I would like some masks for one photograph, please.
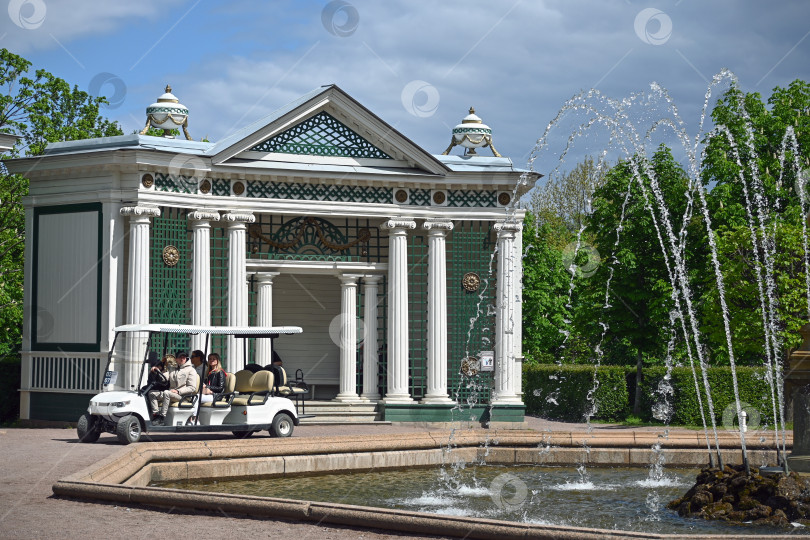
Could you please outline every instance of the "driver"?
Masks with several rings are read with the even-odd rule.
[[[164,425],[165,417],[171,402],[180,401],[184,396],[196,393],[199,378],[194,368],[188,359],[188,355],[184,352],[179,352],[176,357],[177,369],[168,374],[169,384],[169,389],[162,391],[153,391],[149,392],[149,397],[151,410],[154,414],[152,425]],[[159,400],[161,404],[158,410],[158,404]]]

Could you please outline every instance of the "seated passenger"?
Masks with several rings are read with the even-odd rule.
[[[154,415],[152,422],[153,425],[163,425],[171,402],[176,401],[181,401],[184,396],[191,395],[196,392],[199,380],[195,371],[188,359],[188,355],[184,352],[179,352],[176,358],[178,369],[169,373],[168,377],[169,383],[169,389],[162,391],[149,391],[150,408]],[[157,405],[160,400],[160,406]]]
[[[196,371],[200,379],[202,379],[204,375],[203,369],[204,369],[203,365],[204,355],[203,351],[199,350],[194,350],[191,354],[190,360],[192,365]]]
[[[245,365],[243,369],[250,371],[255,374],[263,369],[259,364],[253,363],[249,363]]]
[[[147,384],[142,388],[142,392],[148,392],[152,390],[158,391],[167,390],[169,389],[169,384],[167,376],[167,358],[158,361],[158,353],[155,351],[150,351],[148,360],[150,367],[148,374]]]
[[[225,386],[226,373],[221,367],[220,356],[216,353],[211,353],[208,357],[208,364],[209,370],[202,388],[202,394],[195,408],[193,415],[188,419],[187,424],[196,424],[200,403],[207,403],[216,401],[224,390]]]

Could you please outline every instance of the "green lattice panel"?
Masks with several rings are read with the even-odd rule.
[[[493,191],[455,190],[448,190],[447,206],[454,207],[497,207],[497,193]]]
[[[230,180],[224,179],[212,179],[212,189],[211,191],[214,196],[230,196],[231,192],[230,184]]]
[[[455,229],[448,235],[447,244],[448,346],[448,387],[451,397],[463,405],[489,402],[493,372],[480,373],[472,378],[461,375],[461,361],[468,356],[478,357],[481,350],[494,350],[495,319],[494,315],[495,269],[492,259],[494,244],[490,223],[482,222],[461,221],[455,223]],[[470,271],[480,277],[480,286],[477,291],[469,292],[462,287],[462,279]]]
[[[191,272],[192,262],[191,233],[188,228],[185,211],[177,208],[163,208],[160,217],[153,218],[151,229],[150,268],[150,302],[149,319],[151,323],[190,324]],[[188,340],[187,336],[172,335],[168,345],[171,352],[188,348]],[[179,259],[176,265],[170,266],[164,261],[163,252],[167,246],[177,247]]]
[[[428,245],[426,236],[414,234],[408,237],[408,290],[409,316],[409,342],[410,394],[415,400],[423,397],[426,391],[426,376],[427,314]]]
[[[217,326],[223,326],[228,324],[227,319],[228,262],[228,241],[226,228],[220,224],[212,223],[210,244],[211,258],[211,324]],[[210,347],[211,352],[217,352],[221,355],[225,369],[231,372],[227,357],[227,342],[225,336],[212,336]]]
[[[391,200],[392,192],[391,188],[364,186],[334,185],[318,185],[298,183],[247,181],[247,197],[254,198],[267,198],[301,200],[312,200],[336,202],[354,202],[374,204],[386,203]]]
[[[326,112],[320,112],[309,119],[253,147],[250,151],[308,155],[363,158],[391,159],[391,157]]]
[[[198,179],[193,176],[178,175],[159,173],[155,173],[155,188],[157,191],[166,192],[193,194],[197,193]]]
[[[410,189],[409,203],[410,205],[423,206],[429,206],[431,202],[431,189]]]

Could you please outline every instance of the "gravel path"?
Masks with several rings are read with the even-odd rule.
[[[254,518],[247,516],[227,516],[204,513],[182,513],[136,506],[126,507],[118,505],[57,498],[52,493],[51,486],[58,480],[122,449],[113,436],[105,435],[95,444],[79,444],[73,428],[0,428],[0,451],[4,459],[0,462],[0,538],[82,538],[151,538],[169,536],[175,539],[190,538],[216,538],[224,534],[228,537],[266,537],[278,535],[298,540],[345,539],[377,539],[412,536],[392,532]],[[298,426],[294,437],[315,437],[383,433],[405,433],[425,431],[425,426],[394,425],[385,426],[367,425]],[[583,424],[570,424],[527,418],[527,427],[536,430],[568,431],[585,429]],[[152,437],[156,441],[177,438],[192,440],[230,439],[231,435],[166,435]],[[615,430],[628,428],[606,425],[593,425],[596,430]]]

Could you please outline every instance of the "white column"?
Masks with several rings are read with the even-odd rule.
[[[396,217],[385,222],[379,228],[389,229],[389,265],[388,288],[388,337],[387,392],[383,402],[390,403],[409,403],[413,401],[409,393],[409,349],[407,251],[407,230],[413,230],[417,226],[414,221]]]
[[[134,206],[120,208],[120,215],[130,217],[126,320],[127,324],[149,324],[150,284],[150,230],[151,218],[160,216],[160,209],[155,207]],[[128,390],[137,389],[140,385],[138,378],[145,353],[147,333],[128,333],[126,342],[124,363],[120,370],[116,361],[116,370],[120,379],[116,385]]]
[[[494,390],[491,402],[493,405],[504,404],[522,404],[521,399],[515,394],[515,375],[514,340],[516,323],[515,318],[515,305],[514,298],[516,289],[515,282],[516,277],[514,243],[516,234],[522,230],[522,224],[517,222],[505,222],[496,223],[494,228],[498,235],[498,268],[496,288],[496,328]]]
[[[246,224],[255,222],[255,217],[252,213],[240,212],[225,213],[223,217],[227,224],[229,245],[228,275],[228,326],[248,326],[248,303],[246,283]],[[244,340],[229,336],[227,343],[227,365],[236,372],[245,366],[244,353]]]
[[[273,307],[273,279],[280,274],[277,272],[261,272],[256,274],[258,285],[257,318],[257,326],[272,326],[273,322],[273,315],[272,311]],[[272,339],[256,339],[256,363],[264,366],[272,363]]]
[[[192,290],[191,311],[191,324],[206,326],[211,325],[211,300],[210,249],[210,241],[211,221],[219,221],[220,217],[218,212],[199,210],[188,213],[187,218],[191,224],[193,240]],[[204,349],[206,338],[204,334],[191,335],[191,350]]]
[[[523,253],[523,245],[522,230],[515,234],[514,251],[514,282],[516,285],[513,291],[515,311],[514,312],[514,350],[515,360],[514,364],[515,374],[515,393],[522,402],[522,386],[523,352],[522,343],[522,311],[523,269],[522,265]]]
[[[447,325],[446,248],[445,236],[447,232],[453,229],[452,221],[440,218],[426,220],[423,224],[423,228],[428,231],[429,251],[428,296],[427,366],[427,391],[421,403],[453,403],[447,393],[447,373],[448,369],[447,348]]]
[[[363,276],[364,289],[363,293],[364,309],[363,372],[363,388],[362,399],[366,401],[375,401],[380,399],[378,388],[379,369],[378,346],[378,285],[383,276],[371,274]]]
[[[356,389],[357,334],[356,296],[357,292],[357,279],[362,276],[345,274],[340,276],[341,286],[340,342],[340,356],[339,393],[334,400],[345,402],[360,402]]]

